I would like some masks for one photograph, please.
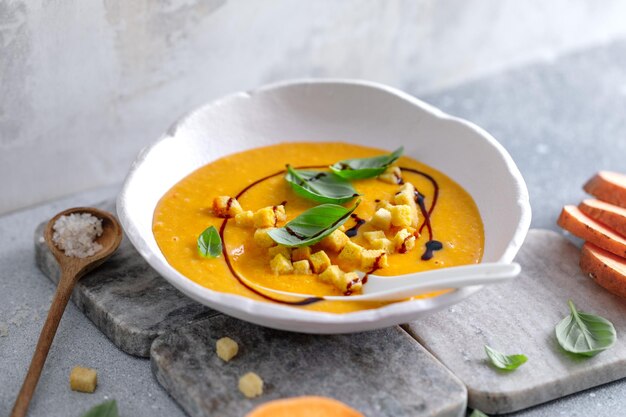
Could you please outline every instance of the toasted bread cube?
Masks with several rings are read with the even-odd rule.
[[[331,265],[330,259],[324,250],[312,254],[309,259],[311,263],[313,271],[318,274],[322,272]]]
[[[361,257],[361,270],[367,272],[383,268],[388,266],[388,258],[386,252],[383,250],[363,250]]]
[[[350,273],[345,273],[343,279],[343,283],[345,283],[345,288],[344,292],[349,291],[352,293],[360,291],[362,288],[362,280],[356,272],[348,272]]]
[[[374,241],[370,244],[373,249],[383,250],[387,253],[390,254],[394,253],[395,249],[395,245],[394,242],[386,238],[382,238],[384,239],[378,239]]]
[[[385,208],[379,208],[374,215],[370,220],[370,224],[374,227],[378,229],[384,230],[388,230],[390,228],[392,217],[391,212]]]
[[[217,356],[221,359],[226,362],[230,361],[233,357],[237,355],[238,351],[238,346],[237,342],[232,339],[228,337],[223,337],[218,339],[216,343],[216,350]]]
[[[294,268],[292,262],[287,258],[281,254],[277,254],[270,262],[270,267],[273,273],[279,275],[289,274],[293,272]]]
[[[396,205],[409,205],[415,202],[415,192],[416,190],[412,183],[404,183],[397,194],[394,195],[393,202]]]
[[[279,246],[270,247],[268,250],[269,256],[270,254],[270,259],[272,259],[278,254],[282,254],[285,258],[290,259],[291,257],[292,249],[289,247],[281,245],[277,245]]]
[[[270,236],[268,232],[275,228],[271,227],[270,228],[256,229],[254,235],[254,240],[257,245],[263,248],[268,248],[277,245],[274,241]]]
[[[389,166],[380,176],[379,174],[378,179],[384,182],[391,184],[398,184],[402,183],[402,174],[401,169],[397,166]]]
[[[298,260],[300,261],[293,262],[294,274],[303,275],[307,275],[311,274],[311,270],[309,261],[307,260]]]
[[[374,231],[364,232],[363,236],[370,244],[377,240],[383,239],[387,238],[384,232],[379,230],[378,231]]]
[[[245,227],[252,227],[254,224],[254,214],[252,211],[248,210],[249,211],[244,211],[235,215],[235,221],[238,226]]]
[[[352,264],[359,265],[361,261],[361,256],[364,248],[357,244],[351,241],[349,241],[339,254],[338,259],[341,261],[347,262]]]
[[[340,282],[344,274],[344,272],[336,265],[331,265],[325,269],[318,277],[322,281],[331,284],[335,285],[335,282]]]
[[[259,228],[275,227],[277,224],[277,220],[276,215],[274,212],[273,206],[269,206],[260,209],[255,212],[253,217],[254,221],[254,227]]]
[[[343,232],[345,232],[347,229],[346,225],[344,224],[346,223],[342,224],[343,225],[339,226],[337,230],[339,230]]]
[[[304,247],[301,247],[293,249],[291,253],[291,258],[292,262],[300,261],[305,260],[309,261],[311,254],[311,248],[308,246]]]
[[[418,221],[418,207],[415,199],[416,191],[415,187],[410,183],[405,183],[401,188],[399,192],[394,196],[394,203],[397,205],[407,205],[411,207],[411,227],[417,227]],[[393,224],[393,218],[392,221]]]
[[[242,394],[248,398],[254,398],[262,395],[263,391],[263,381],[256,373],[252,372],[248,372],[239,379],[238,387]]]
[[[361,280],[355,272],[345,273],[336,265],[332,265],[319,275],[320,280],[332,284],[342,292],[359,290],[362,285]]]
[[[219,196],[213,199],[213,212],[217,217],[226,218],[231,218],[244,211],[236,199],[228,196]]]
[[[272,207],[275,215],[276,217],[276,221],[277,223],[286,221],[287,217],[286,215],[286,211],[284,206],[283,204]]]
[[[411,250],[415,247],[415,243],[416,239],[414,235],[409,230],[405,229],[400,229],[402,230],[398,231],[394,237],[394,243],[395,247],[398,252],[403,253],[407,252]]]
[[[330,235],[323,239],[320,243],[324,248],[334,252],[338,252],[342,250],[345,245],[347,244],[350,239],[343,231],[336,229]]]
[[[397,205],[392,208],[391,213],[391,224],[394,226],[406,228],[412,226],[413,223],[413,219],[411,207],[408,205]]]
[[[97,384],[97,373],[94,369],[77,366],[71,370],[70,377],[70,388],[74,391],[84,392],[88,393],[92,393],[95,391]]]

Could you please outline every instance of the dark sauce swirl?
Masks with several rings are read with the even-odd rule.
[[[432,258],[434,251],[440,250],[444,247],[440,242],[433,239],[434,234],[430,220],[430,217],[434,210],[437,203],[439,192],[439,186],[437,182],[433,177],[426,173],[412,168],[400,167],[401,170],[414,173],[422,176],[430,181],[434,188],[434,192],[433,201],[430,208],[426,209],[423,195],[417,191],[415,196],[416,202],[420,208],[424,221],[418,230],[420,234],[425,226],[429,233],[429,240],[426,245],[426,250],[422,256],[421,260],[428,260]],[[296,306],[306,306],[324,300],[324,297],[310,297],[295,301],[290,301],[279,299],[264,293],[246,283],[245,281],[234,268],[231,262],[227,249],[224,234],[229,219],[225,218],[222,223],[219,230],[219,234],[223,243],[222,250],[227,266],[232,274],[242,286],[261,297],[277,303]],[[229,199],[227,205],[230,206],[235,198],[238,200],[249,190],[257,185],[274,177],[284,174],[287,170],[281,170],[277,172],[261,178],[251,183],[241,190],[233,199]],[[365,220],[360,218],[355,214],[350,215],[356,220],[356,225],[346,231],[346,234],[350,237],[356,236],[359,227],[365,224]],[[367,281],[368,275],[380,268],[379,264],[382,257],[382,255],[376,259],[373,268],[360,280],[364,285]],[[301,166],[296,169],[315,169],[326,168],[328,165],[315,166]],[[305,238],[287,227],[286,231],[300,239]],[[348,286],[347,290],[344,294],[349,295],[352,293],[350,289],[357,282],[350,282]],[[310,179],[314,181],[326,175],[326,173],[321,173]],[[280,204],[286,205],[286,200]],[[275,212],[278,206],[273,206]],[[343,216],[340,221],[344,219]]]

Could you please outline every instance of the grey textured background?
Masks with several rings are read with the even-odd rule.
[[[500,0],[496,1],[474,0],[131,0],[1,0],[0,9],[0,213],[93,187],[120,182],[138,151],[161,134],[175,118],[209,100],[285,78],[318,77],[365,78],[423,94],[525,63],[539,60],[548,62],[568,51],[626,36],[626,3],[620,0]]]
[[[588,50],[547,63],[526,66],[430,95],[421,97],[453,114],[468,118],[490,131],[508,148],[519,165],[529,185],[534,213],[533,226],[556,229],[554,222],[562,204],[577,201],[584,196],[580,187],[583,181],[597,169],[608,168],[626,171],[624,148],[626,144],[626,42],[614,42],[605,46]],[[31,416],[77,416],[91,405],[105,398],[118,398],[123,416],[183,416],[182,412],[156,383],[145,360],[133,358],[118,350],[71,304],[62,323],[34,401]],[[107,188],[0,218],[0,368],[0,415],[7,415],[27,365],[54,287],[34,267],[32,233],[39,222],[66,207],[96,202],[115,194],[117,188]],[[558,415],[607,417],[626,414],[626,382],[621,381],[588,391],[519,413],[523,417],[545,417]],[[66,387],[69,369],[77,363],[99,368],[101,380],[98,391],[92,395],[73,393]]]

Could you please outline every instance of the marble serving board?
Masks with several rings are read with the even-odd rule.
[[[306,395],[319,395],[335,398],[348,404],[367,416],[380,417],[465,416],[466,404],[466,390],[462,383],[398,326],[358,334],[325,336],[292,333],[264,328],[224,316],[216,316],[165,334],[155,340],[151,350],[152,367],[157,379],[191,417],[226,416],[243,416],[255,406],[273,399]],[[250,371],[257,373],[264,381],[264,395],[254,399],[246,399],[238,389],[238,378]],[[215,355],[215,342],[226,335],[239,343],[239,354],[227,364]]]
[[[186,297],[155,272],[137,252],[125,237],[118,251],[102,266],[79,281],[73,293],[72,300],[85,315],[120,349],[132,355],[148,358],[151,344],[155,338],[166,332],[219,313]],[[43,231],[47,221],[38,226],[35,233],[35,248],[36,264],[45,275],[56,283],[60,275],[58,265],[43,239]],[[94,205],[114,213],[114,200]]]
[[[615,380],[626,377],[626,301],[610,294],[579,270],[579,249],[564,237],[554,232],[543,230],[531,230],[516,260],[522,265],[522,273],[514,282],[488,287],[461,303],[405,326],[406,330],[464,382],[468,390],[470,408],[477,408],[489,414],[509,413]],[[578,358],[563,351],[555,339],[554,326],[569,313],[567,303],[568,299],[573,300],[578,309],[607,317],[615,326],[618,336],[617,345],[593,358]],[[525,353],[529,361],[514,372],[497,371],[487,364],[484,344],[508,354]]]

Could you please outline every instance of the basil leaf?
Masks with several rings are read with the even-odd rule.
[[[81,416],[83,417],[119,417],[118,412],[117,405],[115,400],[109,400],[111,401],[106,401],[100,404],[95,406]]]
[[[205,258],[216,258],[221,254],[222,250],[222,244],[221,239],[217,230],[214,226],[210,226],[210,227],[204,230],[199,236],[197,242],[198,253]]]
[[[512,371],[516,369],[527,361],[527,357],[523,354],[507,355],[493,349],[485,344],[485,351],[492,365],[499,369],[503,370]]]
[[[356,208],[361,201],[357,201],[355,205],[349,209],[339,205],[329,204],[323,204],[312,208],[304,212],[289,222],[283,227],[271,230],[267,234],[277,243],[285,246],[292,247],[310,246],[318,242],[331,233],[345,222]]]
[[[578,311],[570,299],[568,302],[571,314],[556,325],[555,330],[558,342],[563,349],[574,354],[591,357],[613,346],[616,341],[616,331],[612,323],[606,319],[602,317]]]
[[[346,179],[362,179],[374,177],[379,175],[385,171],[387,167],[397,160],[403,154],[403,147],[400,147],[392,153],[375,157],[343,160],[329,167],[337,175]]]
[[[323,203],[328,203],[341,204],[351,200],[355,197],[359,195],[350,183],[344,179],[335,175],[330,172],[297,170],[287,164],[287,173],[285,177],[286,181],[290,183],[295,193],[302,197]]]
[[[477,409],[474,409],[472,413],[471,413],[469,417],[488,417],[486,414],[481,411]]]

